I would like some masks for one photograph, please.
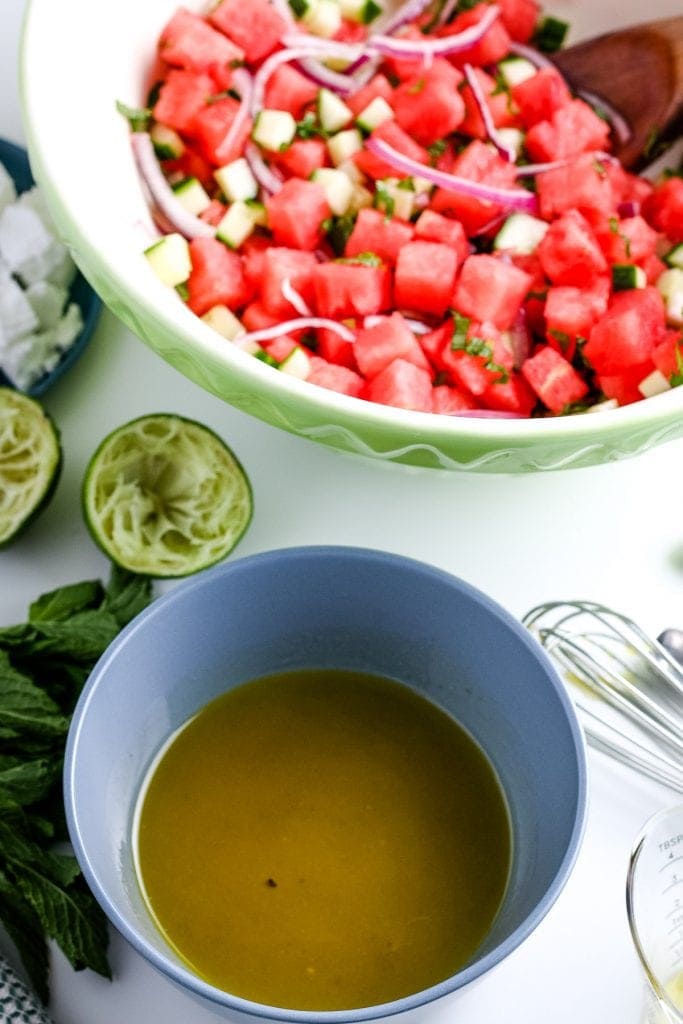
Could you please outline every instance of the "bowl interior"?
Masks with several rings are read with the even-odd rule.
[[[232,404],[276,426],[344,450],[369,456],[441,468],[513,472],[591,464],[628,455],[683,433],[683,389],[676,389],[634,405],[590,415],[528,420],[486,420],[411,412],[341,395],[278,372],[229,345],[188,310],[173,291],[159,283],[141,253],[154,236],[145,199],[133,162],[127,124],[115,108],[117,99],[133,107],[143,104],[153,77],[152,60],[158,33],[177,6],[176,0],[124,1],[99,9],[81,0],[65,0],[57,7],[48,0],[29,0],[22,51],[22,94],[24,118],[34,172],[46,192],[54,216],[86,275],[113,310],[137,335],[185,375]],[[605,0],[598,8],[588,0],[555,1],[547,6],[572,21],[572,39],[646,17],[636,0]],[[649,18],[678,14],[681,0],[654,0],[645,15]],[[63,39],[57,58],[53,38],[62,37],[63,23],[79,25],[79,31]],[[188,0],[189,8],[204,10],[203,0]],[[60,74],[64,63],[75,69],[73,76]]]
[[[70,288],[69,301],[74,302],[79,306],[83,320],[83,327],[77,339],[62,356],[53,370],[43,375],[26,393],[33,397],[39,397],[49,390],[76,361],[89,343],[100,316],[102,304],[98,296],[79,271]],[[0,161],[5,167],[12,178],[19,193],[29,190],[35,184],[26,150],[4,139],[0,139]],[[0,368],[0,384],[12,386],[11,382],[7,379]]]
[[[288,1020],[359,1020],[382,1015],[386,1009],[313,1014],[267,1013],[252,1003],[224,995],[190,975],[163,943],[142,904],[134,874],[130,837],[132,812],[141,779],[156,750],[175,728],[212,698],[239,683],[273,672],[304,666],[355,669],[388,676],[411,685],[453,715],[485,749],[504,787],[513,825],[513,866],[505,902],[490,934],[473,962],[451,980],[391,1006],[401,1010],[431,1000],[477,977],[516,947],[545,914],[566,880],[578,848],[585,810],[585,770],[580,732],[564,689],[543,653],[518,623],[482,594],[441,571],[395,556],[358,549],[302,548],[249,557],[201,575],[155,603],[125,630],[96,668],[77,708],[68,745],[65,790],[71,835],[86,876],[113,922],[152,962],[192,990],[231,1007]]]

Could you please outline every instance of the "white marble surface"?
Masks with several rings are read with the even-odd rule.
[[[90,540],[80,516],[79,487],[87,459],[107,431],[137,414],[169,410],[201,419],[220,433],[235,449],[253,481],[256,516],[238,554],[295,544],[338,543],[377,547],[417,557],[451,571],[483,589],[518,616],[543,599],[582,597],[602,601],[635,616],[651,632],[683,623],[683,442],[675,442],[634,460],[603,467],[524,477],[446,475],[378,464],[343,455],[284,434],[223,405],[161,362],[107,312],[85,357],[45,400],[63,434],[65,472],[52,506],[19,543],[0,553],[0,624],[23,620],[28,603],[40,592],[66,582],[106,574],[106,562]],[[421,1020],[478,1024],[638,1024],[641,1012],[641,978],[627,932],[624,898],[625,871],[632,840],[651,813],[677,800],[674,794],[618,768],[600,755],[590,753],[590,814],[584,843],[573,875],[553,909],[526,943],[479,985],[461,994],[456,1004],[423,1014]],[[111,956],[115,979],[111,984],[87,972],[75,974],[57,950],[52,958],[53,1014],[57,1024],[202,1024],[217,1019],[160,977],[118,937],[113,935]],[[0,34],[0,135],[23,141],[16,80],[16,60],[23,0],[3,0],[3,28]]]

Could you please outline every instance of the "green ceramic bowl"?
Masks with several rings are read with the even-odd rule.
[[[24,28],[21,77],[24,120],[33,172],[45,194],[56,222],[86,277],[111,309],[140,338],[186,376],[230,404],[280,428],[342,450],[384,460],[444,469],[507,473],[590,465],[632,456],[652,446],[683,435],[683,387],[621,409],[554,419],[512,420],[453,417],[410,412],[349,398],[289,377],[239,351],[196,318],[175,295],[155,278],[141,252],[151,239],[151,224],[145,198],[133,164],[126,123],[114,106],[117,99],[136,107],[149,84],[150,58],[160,29],[178,4],[178,0],[123,0],[111,5],[92,4],[89,0],[29,0]],[[573,21],[573,39],[645,18],[638,0],[604,0],[598,7],[589,0],[573,0],[563,6],[553,2],[553,11]],[[653,0],[646,10],[647,19],[679,13],[680,0]]]

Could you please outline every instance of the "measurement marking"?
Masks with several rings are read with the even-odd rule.
[[[678,912],[682,909],[679,901],[677,899],[675,906],[665,915],[665,919],[670,918],[674,914]]]
[[[668,948],[672,950],[677,950],[681,943],[681,937],[679,936]]]
[[[669,935],[673,934],[678,931],[680,933],[683,925],[683,922],[680,922],[675,924],[674,925],[667,933]]]
[[[669,860],[662,865],[659,870],[660,873],[665,870],[671,865],[679,861],[683,861],[683,854],[673,858]]]
[[[671,884],[667,886],[662,891],[662,895],[664,895],[668,892],[674,888],[679,885],[683,885],[683,878],[675,878]]]

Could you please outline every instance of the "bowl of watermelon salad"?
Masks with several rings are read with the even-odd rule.
[[[593,464],[624,457],[683,434],[683,179],[674,172],[651,178],[627,172],[611,154],[612,140],[627,129],[615,112],[573,94],[547,53],[563,43],[643,18],[637,4],[605,2],[597,16],[587,1],[541,11],[535,0],[405,2],[388,10],[377,0],[226,0],[210,8],[152,0],[141,10],[128,0],[96,15],[80,0],[64,0],[58,17],[45,0],[30,0],[25,27],[22,64],[24,113],[33,167],[79,264],[108,304],[132,330],[183,373],[226,401],[279,427],[353,453],[437,468],[514,472]],[[59,61],[75,68],[83,88],[57,71],[54,41],[64,18],[82,25],[77,41],[60,46]],[[646,16],[675,14],[678,0],[657,0]]]

